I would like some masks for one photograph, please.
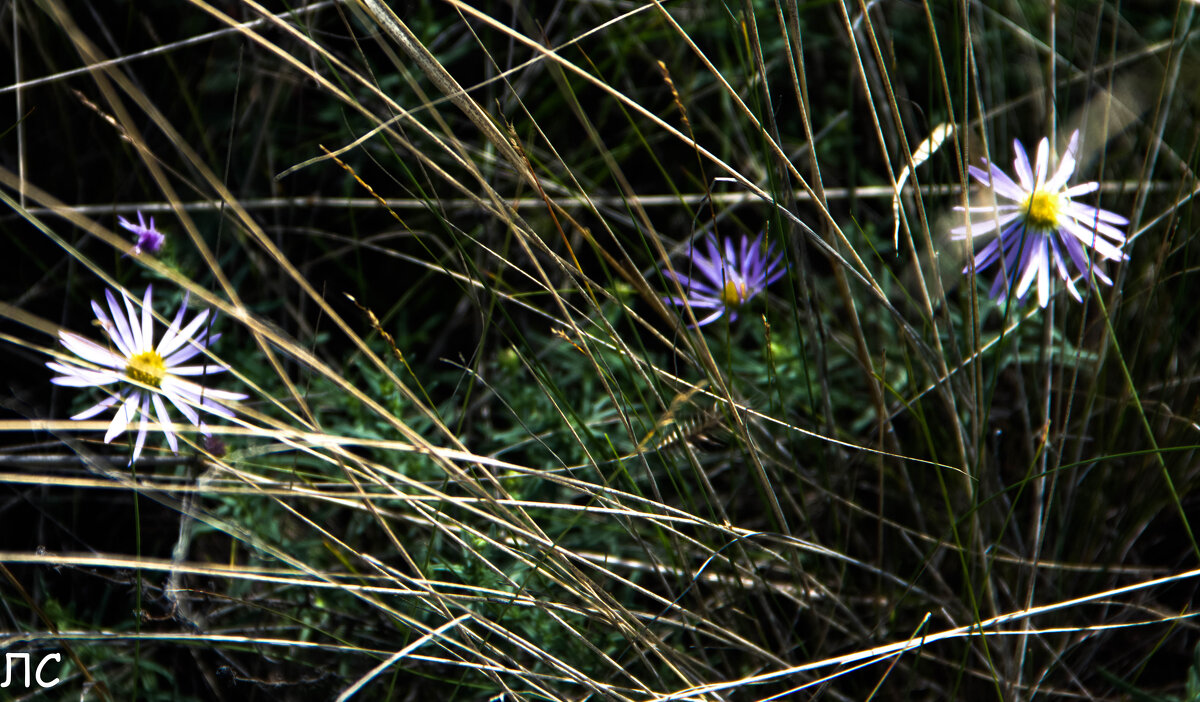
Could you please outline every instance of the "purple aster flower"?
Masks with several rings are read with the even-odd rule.
[[[1064,154],[1053,174],[1049,174],[1049,140],[1043,137],[1038,147],[1034,169],[1021,142],[1014,139],[1016,182],[995,165],[984,160],[986,170],[973,166],[968,167],[972,177],[1012,204],[999,204],[966,208],[969,213],[986,216],[951,230],[951,238],[957,240],[985,235],[1000,229],[1000,235],[977,252],[973,262],[964,269],[980,271],[1000,260],[1001,271],[989,292],[993,298],[1003,299],[1014,289],[1018,301],[1023,301],[1036,277],[1039,305],[1044,308],[1050,299],[1052,267],[1065,283],[1072,298],[1082,300],[1073,279],[1077,273],[1090,285],[1090,271],[1107,286],[1113,283],[1090,259],[1089,250],[1108,260],[1128,260],[1120,248],[1126,241],[1126,235],[1115,226],[1128,224],[1128,219],[1109,211],[1074,202],[1072,198],[1096,191],[1100,185],[1095,182],[1066,187],[1077,166],[1079,131],[1074,131]]]
[[[148,227],[142,213],[138,211],[139,224],[134,224],[122,216],[118,217],[119,226],[137,235],[137,240],[132,250],[133,254],[140,254],[144,251],[154,254],[158,252],[165,240],[165,236],[155,229],[153,217],[151,217]]]
[[[705,237],[706,251],[701,251],[697,245],[690,253],[690,266],[699,276],[688,275],[667,271],[666,275],[677,281],[686,292],[686,299],[668,295],[664,301],[677,305],[687,305],[698,310],[714,310],[698,322],[698,326],[709,324],[728,311],[730,320],[736,320],[738,310],[783,275],[782,254],[772,258],[774,246],[764,247],[764,236],[760,234],[752,240],[743,233],[736,250],[733,240],[723,237],[719,247],[715,236],[710,233]]]
[[[242,394],[205,388],[182,377],[206,375],[226,370],[210,360],[198,365],[182,365],[220,337],[201,330],[209,314],[207,310],[201,312],[185,326],[181,327],[187,305],[186,296],[171,324],[156,345],[153,341],[152,290],[146,287],[140,320],[129,297],[123,294],[124,311],[111,290],[105,290],[111,319],[99,303],[92,302],[93,311],[114,350],[67,331],[59,331],[61,344],[78,357],[46,363],[47,367],[59,374],[50,381],[61,386],[100,387],[118,384],[118,388],[97,404],[74,416],[73,420],[88,419],[115,405],[117,411],[104,437],[105,444],[124,431],[138,414],[144,419],[150,419],[152,406],[172,451],[178,453],[178,443],[164,398],[177,408],[192,425],[198,425],[206,434],[197,410],[233,419],[233,412],[215,400],[239,400],[248,397]],[[140,424],[130,463],[139,458],[148,428],[143,420]]]

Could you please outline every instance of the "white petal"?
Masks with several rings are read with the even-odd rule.
[[[164,364],[169,370],[190,359],[203,351],[206,345],[213,342],[205,342],[202,334],[201,341],[190,340],[180,349],[164,357]],[[221,335],[214,335],[214,340]],[[214,365],[211,361],[208,365]]]
[[[1024,188],[1014,182],[1001,170],[993,165],[993,186],[994,192],[1003,197],[1017,202],[1021,202],[1028,196],[1029,188]]]
[[[1025,208],[1010,204],[999,204],[997,205],[991,205],[973,206],[965,208],[960,206],[956,206],[952,209],[956,211],[965,211],[970,213],[991,215],[996,214],[1005,214],[1011,212],[1024,212]]]
[[[95,405],[71,417],[72,420],[86,420],[102,412],[110,407],[122,398],[117,395],[111,395]]]
[[[1074,236],[1084,245],[1096,251],[1105,258],[1115,260],[1123,260],[1127,257],[1115,246],[1072,221],[1062,223],[1062,228],[1067,230],[1070,234]]]
[[[60,343],[81,358],[94,364],[114,369],[123,369],[127,364],[127,359],[83,337],[67,331],[59,331]]]
[[[55,362],[46,362],[47,368],[63,375],[51,379],[52,383],[64,386],[78,387],[101,386],[123,379],[124,375],[115,371],[100,369],[96,370]]]
[[[169,367],[169,372],[174,375],[181,376],[193,376],[213,374],[223,372],[228,369],[215,364],[209,364],[207,365],[177,366]]]
[[[1129,223],[1129,220],[1123,216],[1110,211],[1077,203],[1070,203],[1076,208],[1081,208],[1086,209],[1087,213],[1086,217],[1075,217],[1078,219],[1089,221],[1093,219],[1098,219],[1103,222],[1120,225],[1125,225]]]
[[[141,397],[141,392],[135,391],[126,399],[118,409],[104,437],[104,443],[110,443],[113,438],[125,431],[130,421],[133,420],[137,404]]]
[[[1060,195],[1071,198],[1091,193],[1099,189],[1099,183],[1094,181],[1073,186],[1061,192]]]
[[[1057,170],[1045,185],[1046,190],[1057,192],[1069,181],[1075,170],[1077,163],[1076,154],[1078,147],[1079,132],[1076,130],[1071,137],[1066,151],[1059,163]]]
[[[139,317],[134,306],[133,302],[129,296],[122,290],[122,299],[128,313],[128,322],[132,333],[133,345],[139,353],[152,349],[152,346],[147,345],[146,340],[142,337],[140,324],[138,322]]]
[[[158,421],[162,425],[164,434],[173,453],[178,453],[178,442],[174,432],[174,426],[160,395],[156,393],[152,397]]]
[[[141,336],[146,349],[153,348],[153,337],[152,333],[153,329],[152,296],[152,286],[148,285],[145,292],[142,309],[142,319]]]
[[[1037,252],[1039,259],[1038,291],[1039,295],[1039,306],[1043,308],[1047,306],[1050,296],[1050,268],[1051,264],[1047,248],[1047,239],[1043,237],[1041,241],[1040,251]]]
[[[160,348],[170,343],[180,331],[180,327],[186,312],[188,300],[190,299],[190,293],[185,293],[185,296],[174,318],[168,327],[159,343]]]
[[[1049,152],[1049,138],[1043,137],[1039,144],[1036,159],[1037,159],[1035,175],[1036,179],[1034,190],[1039,191],[1043,190],[1047,175]]]
[[[1012,222],[1021,216],[1021,212],[1015,211],[998,218],[974,221],[969,226],[971,237],[978,237],[987,234]],[[966,234],[963,227],[955,227],[950,230],[952,235]],[[965,236],[959,236],[959,238],[965,238]]]
[[[165,354],[164,358],[171,358],[176,365],[212,347],[221,337],[221,333],[209,334],[215,321],[215,314],[206,321],[203,329],[192,338],[184,338],[178,349],[169,354]]]
[[[198,408],[205,411],[232,419],[235,415],[231,410],[219,404],[215,400],[224,400],[241,399],[245,397],[238,394],[204,388],[189,382],[173,378],[171,383],[164,382],[164,394],[178,407]],[[193,420],[193,424],[198,424],[198,420]]]
[[[1069,203],[1063,214],[1072,219],[1087,230],[1095,227],[1099,233],[1123,243],[1126,239],[1125,233],[1110,224],[1102,215],[1108,215],[1107,219],[1111,221],[1114,217],[1123,221],[1123,218],[1092,207],[1075,203]],[[1114,223],[1123,224],[1127,222],[1121,221]]]
[[[230,419],[234,419],[235,415],[233,411],[207,398],[206,398],[201,408],[210,413],[218,415]]]
[[[208,389],[207,394],[212,397],[226,401],[239,401],[248,399],[249,395],[242,393],[216,389]]]
[[[988,171],[973,165],[968,165],[968,171],[970,175],[983,185],[991,187],[991,180]],[[986,159],[982,162],[987,165]]]
[[[149,419],[150,403],[150,399],[147,395],[141,403],[138,432],[130,462],[130,464],[137,460],[143,448],[148,430],[147,423]]]
[[[167,398],[188,420],[193,425],[199,424],[199,415],[197,411],[188,405],[184,398],[177,393],[169,392],[164,389],[164,394]]]
[[[1026,152],[1023,146],[1019,140],[1014,139],[1014,148],[1016,155],[1014,162],[1014,167],[1021,184],[1021,189],[1027,193],[1032,192],[1035,188],[1034,175]]]
[[[1089,230],[1093,229],[1100,234],[1105,236],[1119,243],[1123,244],[1126,240],[1126,236],[1124,232],[1112,226],[1102,222],[1094,222],[1090,220],[1086,223]]]
[[[98,303],[92,300],[91,304],[97,319],[100,323],[105,334],[125,357],[133,356],[133,351],[125,344],[125,340],[117,333],[114,325]]]
[[[1031,284],[1037,276],[1039,265],[1039,261],[1035,252],[1031,249],[1023,257],[1024,266],[1021,277],[1016,290],[1016,297],[1020,299],[1024,298]],[[1027,247],[1033,245],[1033,242],[1026,242]]]
[[[106,290],[105,295],[112,315],[113,329],[119,338],[118,346],[124,345],[127,355],[131,356],[142,351],[132,333],[124,312],[121,308],[111,290]]]
[[[161,356],[166,357],[192,338],[200,327],[208,317],[210,311],[206,309],[201,312],[177,335],[173,338],[169,340],[165,340],[159,344],[157,351]]]
[[[201,397],[210,397],[227,400],[238,400],[247,399],[247,395],[239,393],[205,387],[184,379],[168,376],[163,379],[163,392],[177,392],[186,399],[196,405],[200,404]]]

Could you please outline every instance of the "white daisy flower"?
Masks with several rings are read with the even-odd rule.
[[[1072,133],[1067,149],[1053,174],[1049,174],[1049,139],[1040,140],[1034,169],[1021,142],[1014,139],[1016,182],[995,165],[984,160],[986,170],[973,166],[968,169],[974,179],[991,188],[996,195],[1016,204],[1000,204],[966,208],[969,212],[986,217],[952,229],[950,238],[958,240],[985,235],[1000,229],[1000,235],[976,253],[974,261],[964,269],[980,271],[1000,260],[1002,269],[990,291],[992,298],[1003,299],[1014,290],[1017,299],[1023,301],[1036,278],[1039,305],[1044,308],[1050,299],[1052,267],[1066,284],[1069,292],[1077,300],[1082,300],[1072,278],[1078,273],[1090,285],[1089,271],[1108,286],[1113,283],[1099,267],[1093,265],[1086,250],[1091,250],[1108,260],[1127,260],[1128,256],[1120,248],[1126,241],[1126,234],[1115,226],[1129,223],[1126,218],[1109,211],[1075,202],[1071,199],[1096,191],[1099,186],[1095,181],[1066,187],[1076,168],[1079,131]]]
[[[183,365],[220,337],[201,330],[210,313],[205,309],[181,329],[187,305],[186,296],[173,321],[157,344],[153,343],[152,289],[148,285],[144,297],[140,322],[131,298],[123,294],[124,311],[111,290],[105,292],[111,319],[99,304],[92,300],[92,308],[100,325],[115,348],[106,348],[72,332],[59,331],[60,342],[80,359],[47,362],[46,366],[60,375],[51,379],[54,384],[75,387],[99,387],[120,384],[118,389],[96,405],[72,417],[74,421],[88,419],[115,405],[118,409],[104,437],[105,444],[124,432],[139,414],[143,420],[151,419],[151,405],[172,451],[178,453],[178,441],[164,398],[177,408],[189,421],[207,435],[197,410],[233,419],[234,412],[216,401],[245,400],[244,394],[205,388],[182,377],[201,376],[226,370],[210,360],[200,365]],[[130,464],[139,457],[147,434],[146,422],[141,420]]]

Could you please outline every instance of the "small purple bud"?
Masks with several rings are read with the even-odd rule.
[[[143,214],[138,210],[138,224],[134,224],[122,216],[118,217],[119,225],[125,229],[137,235],[137,240],[132,250],[134,254],[146,253],[157,254],[165,240],[165,236],[155,229],[153,217],[151,217],[149,225],[147,225]]]

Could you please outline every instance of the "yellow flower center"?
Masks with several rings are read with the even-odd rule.
[[[157,388],[161,386],[161,382],[166,373],[166,368],[163,357],[154,350],[139,353],[131,357],[125,370],[127,377],[142,384]]]
[[[1040,230],[1052,230],[1058,228],[1061,199],[1057,193],[1038,190],[1028,196],[1023,204],[1023,208],[1026,213],[1026,222],[1030,228]]]
[[[745,301],[748,290],[745,283],[739,285],[733,281],[729,281],[725,283],[721,296],[722,302],[728,307],[739,306]]]

